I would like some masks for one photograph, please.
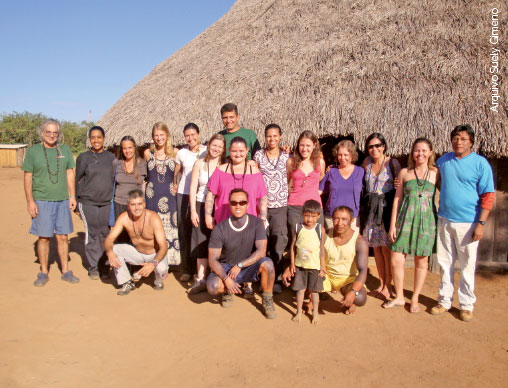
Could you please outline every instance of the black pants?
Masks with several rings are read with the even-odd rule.
[[[115,221],[119,217],[122,212],[128,211],[128,206],[113,202],[114,206],[115,216]],[[131,244],[131,241],[127,231],[124,229],[114,242],[119,243],[126,243]]]
[[[183,194],[176,194],[177,204],[177,212],[178,234],[180,243],[181,265],[183,272],[189,274],[193,274],[195,271],[193,267],[195,266],[190,257],[190,249],[192,230],[192,225],[190,217],[189,195]]]
[[[102,263],[105,262],[104,249],[104,241],[109,233],[108,219],[111,205],[98,206],[79,203],[78,208],[85,227],[85,253],[89,265],[88,272],[93,273],[99,271],[99,262],[101,262],[101,269],[103,269]]]
[[[267,251],[268,255],[272,260],[275,266],[276,278],[283,272],[283,254],[288,242],[287,213],[287,207],[281,207],[279,208],[268,208],[267,218],[269,225],[267,232],[268,236],[268,244]]]

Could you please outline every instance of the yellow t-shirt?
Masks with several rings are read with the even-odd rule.
[[[325,261],[328,274],[331,277],[338,277],[357,276],[358,272],[355,259],[356,251],[356,242],[358,235],[358,230],[355,230],[350,240],[344,245],[340,246],[335,243],[333,237],[333,230],[331,230],[326,238],[324,245],[325,255]]]
[[[295,243],[296,249],[295,265],[302,268],[309,269],[320,269],[320,252],[321,242],[315,227],[308,229],[303,225],[302,225],[297,237],[296,244]],[[320,229],[322,225],[317,224]]]

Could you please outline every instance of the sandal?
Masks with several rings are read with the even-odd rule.
[[[386,309],[389,309],[397,307],[402,307],[406,304],[404,303],[398,303],[394,300],[390,300],[382,304],[382,307]]]

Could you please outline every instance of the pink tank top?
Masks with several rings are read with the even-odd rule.
[[[292,187],[289,194],[288,203],[289,206],[303,206],[304,202],[310,199],[315,200],[322,204],[318,189],[319,191],[320,173],[321,169],[319,165],[318,167],[307,175],[299,168],[293,171],[291,176],[292,180]]]

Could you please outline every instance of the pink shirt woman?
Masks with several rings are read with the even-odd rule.
[[[290,242],[297,223],[303,222],[302,209],[303,205],[306,200],[312,199],[322,203],[319,192],[319,183],[324,175],[325,169],[325,163],[321,156],[320,146],[316,135],[310,131],[305,131],[300,134],[297,144],[297,147],[293,153],[293,158],[290,158],[287,163],[287,175],[290,188],[288,202],[288,229]],[[318,222],[324,225],[322,212]]]
[[[208,191],[205,202],[205,217],[207,226],[211,229],[213,228],[212,215],[213,210],[216,225],[231,216],[229,205],[229,193],[235,188],[241,188],[248,193],[248,208],[247,213],[259,217],[263,220],[266,220],[267,214],[267,191],[263,177],[257,166],[247,163],[246,158],[248,150],[245,140],[240,137],[236,137],[231,140],[229,151],[231,162],[219,166],[214,172],[210,178],[208,185]]]

